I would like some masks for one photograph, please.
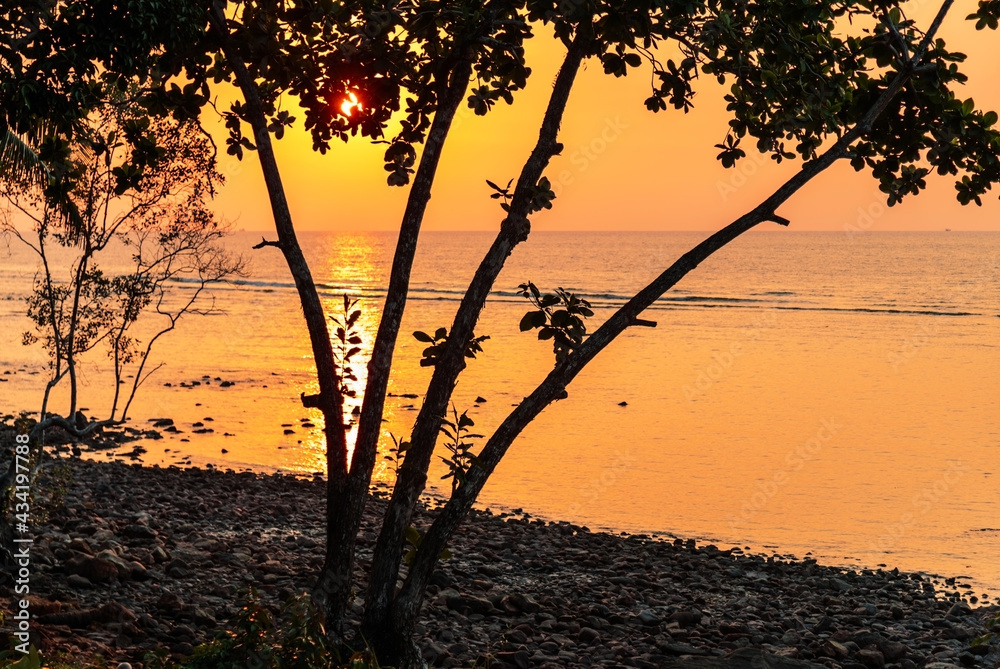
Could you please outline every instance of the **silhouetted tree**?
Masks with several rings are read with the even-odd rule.
[[[147,367],[154,344],[174,327],[183,315],[208,313],[213,308],[200,305],[205,287],[242,272],[242,260],[225,251],[219,243],[224,233],[207,207],[207,201],[222,180],[215,168],[214,149],[195,123],[137,115],[133,104],[96,107],[78,126],[72,144],[48,136],[37,150],[17,137],[19,157],[9,161],[0,177],[0,199],[6,207],[0,215],[0,232],[19,240],[38,257],[38,270],[27,303],[27,314],[35,328],[24,333],[24,345],[41,344],[49,357],[49,374],[37,418],[30,430],[32,448],[27,459],[34,471],[41,465],[46,429],[57,427],[71,439],[85,439],[104,427],[125,423],[134,394],[154,370]],[[86,418],[79,410],[78,363],[94,350],[105,349],[110,370],[111,398],[103,416]],[[10,500],[16,467],[13,459],[0,479],[0,499]],[[64,412],[51,412],[51,391],[68,384],[68,401]],[[66,186],[55,199],[47,191],[53,169],[65,169]],[[0,524],[3,555],[8,558],[12,539],[5,502]],[[102,261],[125,252],[131,261],[127,271],[102,267]],[[143,316],[146,322],[141,339],[134,327]],[[57,154],[61,167],[51,166],[48,155]],[[178,279],[188,282],[185,286],[170,282]]]
[[[873,173],[890,205],[921,190],[930,171],[955,177],[960,202],[977,202],[1000,177],[998,117],[956,97],[954,86],[966,80],[957,67],[965,56],[949,51],[936,34],[953,1],[945,0],[933,23],[923,29],[907,19],[899,2],[846,0],[804,3],[728,0],[670,2],[568,0],[564,2],[244,2],[184,5],[183,21],[171,34],[144,32],[129,67],[118,68],[112,47],[91,36],[78,57],[101,65],[103,75],[144,82],[150,111],[195,117],[215,82],[234,82],[243,96],[226,113],[230,154],[255,150],[262,165],[278,236],[259,245],[279,248],[295,280],[317,368],[319,393],[301,399],[324,413],[328,463],[327,556],[315,591],[332,633],[341,634],[351,594],[355,544],[377,456],[386,391],[423,215],[451,124],[462,103],[485,115],[499,99],[510,103],[529,75],[522,44],[538,29],[553,33],[566,49],[534,146],[512,188],[495,188],[504,206],[499,231],[462,299],[451,327],[431,335],[425,361],[435,368],[405,450],[370,570],[362,631],[383,662],[408,667],[422,663],[411,638],[428,581],[439,556],[514,439],[551,402],[567,395],[567,386],[592,359],[628,327],[653,325],[639,318],[643,311],[713,252],[763,221],[790,224],[776,210],[806,183],[840,159]],[[777,161],[800,160],[800,170],[756,207],[705,240],[668,267],[586,338],[588,309],[578,296],[523,288],[533,308],[520,325],[555,343],[555,367],[487,440],[481,451],[465,459],[459,482],[403,570],[407,531],[461,372],[484,339],[473,332],[488,295],[512,249],[529,238],[531,215],[551,207],[555,196],[543,172],[562,148],[557,135],[578,70],[587,60],[598,60],[606,73],[621,77],[636,69],[652,69],[654,84],[645,105],[651,111],[692,109],[696,79],[705,75],[729,86],[726,98],[731,117],[717,157],[729,168],[746,155],[747,144]],[[332,139],[359,135],[388,142],[385,158],[390,186],[412,183],[402,220],[381,320],[369,361],[356,442],[349,462],[342,374],[316,288],[295,234],[272,144],[295,119],[277,103],[282,93],[297,96],[317,150],[328,151]],[[981,2],[973,17],[979,27],[997,27],[998,2]],[[16,75],[0,89],[9,120],[18,79]],[[366,101],[363,110],[351,115],[337,113],[353,92]],[[392,115],[402,118],[399,133],[383,139]],[[144,57],[157,65],[148,77],[134,68]],[[137,3],[154,14],[157,3]]]

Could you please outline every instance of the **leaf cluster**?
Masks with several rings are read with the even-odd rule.
[[[993,30],[997,30],[1000,23],[1000,0],[980,0],[978,3],[977,11],[967,16],[967,20],[976,22],[975,27],[978,31],[987,28]]]
[[[557,35],[564,40],[589,29],[594,50],[606,73],[620,78],[647,63],[652,71],[651,95],[644,103],[653,113],[671,107],[688,112],[693,108],[696,82],[704,74],[727,86],[725,98],[731,117],[717,157],[725,167],[732,167],[752,149],[768,155],[777,162],[792,159],[815,160],[821,149],[864,121],[868,111],[897,75],[913,70],[909,83],[847,155],[856,169],[869,169],[892,205],[926,187],[925,176],[931,172],[954,177],[960,203],[977,202],[1000,178],[1000,143],[995,114],[976,110],[973,102],[957,97],[954,88],[967,80],[959,68],[966,55],[949,50],[942,39],[932,40],[918,65],[910,61],[920,51],[925,35],[895,2],[856,0],[817,2],[745,2],[741,0],[694,0],[672,3],[629,2],[569,2],[555,6],[528,2],[529,18],[554,23]],[[995,28],[1000,20],[1000,2],[983,0],[969,17],[978,29]],[[661,53],[680,52],[662,62]]]
[[[452,479],[452,493],[465,481],[467,473],[472,466],[481,466],[480,460],[472,450],[474,444],[472,440],[481,438],[485,435],[471,433],[470,430],[475,424],[472,418],[468,416],[468,409],[459,415],[456,408],[452,405],[450,418],[446,416],[442,418],[440,431],[446,438],[444,445],[449,455],[439,457],[449,469],[440,479]]]
[[[539,180],[537,184],[528,189],[528,213],[532,213],[546,209],[552,209],[552,201],[557,197],[548,178],[543,176]],[[502,188],[490,180],[486,180],[487,185],[494,191],[490,196],[491,199],[501,199],[501,208],[506,212],[510,212],[510,203],[513,197],[511,189],[514,180],[510,180],[506,186]]]
[[[361,352],[362,339],[356,326],[361,315],[361,310],[356,308],[359,301],[344,294],[341,313],[330,317],[336,328],[334,333],[335,341],[334,355],[340,372],[340,392],[346,397],[356,398],[357,392],[348,382],[358,382],[357,376],[350,365],[351,359]]]
[[[514,93],[524,87],[530,72],[524,61],[523,42],[532,32],[513,2],[401,2],[397,0],[378,0],[348,3],[322,2],[271,2],[238,3],[228,22],[233,44],[239,44],[239,55],[260,85],[259,90],[272,133],[278,138],[295,119],[280,107],[283,94],[294,95],[305,112],[304,127],[311,133],[314,149],[325,154],[334,139],[346,140],[357,135],[388,144],[384,158],[390,186],[408,184],[416,159],[416,146],[425,140],[433,115],[456,72],[471,64],[475,82],[467,104],[478,116],[487,113],[499,99],[512,104]],[[229,149],[235,156],[254,147],[242,131],[247,109],[235,104],[225,114],[230,134]],[[194,80],[231,81],[233,71],[225,59],[217,56]],[[387,137],[391,117],[399,115],[398,131]],[[343,104],[353,96],[360,103],[345,109]],[[199,54],[191,54],[185,62],[202,62]]]
[[[301,593],[288,599],[276,615],[263,605],[254,589],[250,588],[239,612],[233,622],[233,629],[222,632],[211,642],[197,647],[194,653],[181,664],[182,669],[241,669],[252,666],[273,669],[315,669],[329,667],[331,650],[328,645],[322,612],[307,593]],[[154,667],[157,661],[155,656],[147,656],[147,663]],[[170,665],[161,660],[160,664],[165,667]]]
[[[406,453],[410,447],[410,441],[400,439],[391,433],[389,435],[393,445],[389,447],[388,451],[382,458],[389,462],[393,467],[394,474],[398,477],[399,469],[402,463]]]
[[[413,526],[407,526],[404,532],[404,536],[406,541],[409,546],[403,556],[405,564],[410,565],[416,557],[418,551],[424,540],[425,533]],[[452,553],[449,549],[445,548],[440,555],[440,559],[445,560],[451,559]]]
[[[440,358],[448,339],[448,333],[446,328],[442,327],[436,330],[433,335],[420,331],[415,331],[412,336],[419,341],[430,345],[423,350],[419,366],[435,366]],[[466,359],[475,359],[478,353],[483,352],[482,342],[491,339],[487,334],[483,336],[473,336],[466,344],[464,355]]]
[[[133,108],[104,105],[92,112],[73,145],[60,141],[67,151],[55,159],[42,147],[38,158],[44,167],[56,160],[73,167],[74,177],[60,182],[66,189],[60,200],[76,213],[73,221],[60,218],[52,205],[48,188],[14,175],[0,175],[0,197],[34,223],[32,246],[44,267],[48,246],[78,247],[67,278],[45,270],[36,275],[32,292],[26,297],[27,313],[36,329],[23,335],[25,345],[40,341],[58,367],[60,361],[89,351],[104,340],[108,345],[108,355],[121,364],[131,363],[140,343],[127,333],[149,307],[160,302],[167,281],[186,274],[217,279],[239,271],[239,262],[228,257],[212,244],[221,233],[206,200],[220,180],[209,143],[191,123],[139,116]],[[133,265],[129,272],[108,276],[100,266],[100,255],[115,241],[131,253]]]
[[[542,294],[533,283],[527,282],[518,287],[521,295],[536,308],[525,313],[519,324],[520,332],[526,332],[538,328],[538,340],[552,340],[557,363],[565,359],[573,349],[582,342],[587,330],[585,320],[593,315],[589,302],[559,287],[554,293]]]
[[[234,80],[230,58],[242,59],[255,80],[272,135],[279,138],[296,119],[283,106],[284,95],[297,97],[317,151],[326,152],[333,141],[359,135],[388,143],[384,157],[390,185],[408,184],[431,121],[448,87],[471,66],[474,79],[467,105],[477,114],[486,114],[500,99],[509,104],[530,76],[523,47],[537,25],[549,26],[564,44],[581,39],[606,73],[619,77],[647,65],[651,71],[651,93],[644,103],[652,111],[693,108],[696,81],[705,74],[727,85],[726,101],[731,117],[717,157],[731,167],[752,147],[776,160],[814,160],[820,149],[863,121],[863,115],[919,49],[924,35],[894,2],[861,0],[806,2],[691,0],[667,3],[642,0],[499,0],[487,3],[374,0],[345,3],[311,0],[236,2],[228,6],[227,26],[235,53],[222,55],[220,37],[208,26],[208,0],[182,0],[176,3],[137,0],[123,13],[114,0],[102,0],[82,6],[30,0],[0,19],[0,103],[3,107],[0,132],[38,147],[48,135],[68,137],[96,99],[107,99],[111,90],[133,91],[151,113],[193,119],[210,99],[211,84]],[[910,83],[849,155],[856,169],[869,169],[892,204],[924,187],[923,177],[931,171],[954,176],[960,202],[976,202],[1000,177],[998,136],[990,117],[957,98],[952,88],[966,79],[957,67],[965,58],[935,39]],[[238,157],[256,145],[242,134],[248,111],[239,101],[223,112],[230,135],[227,150]],[[979,29],[996,27],[1000,15],[997,0],[983,0],[969,17]],[[551,188],[540,181],[531,197],[533,210],[551,207]],[[51,193],[57,196],[64,174],[52,159]],[[135,165],[120,170],[123,187],[137,176]],[[66,146],[54,141],[47,149],[52,156],[65,152]],[[343,102],[354,94],[361,104],[345,110]]]

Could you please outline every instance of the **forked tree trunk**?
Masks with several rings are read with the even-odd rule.
[[[542,124],[538,141],[520,175],[507,219],[483,262],[461,304],[447,342],[433,373],[431,382],[412,431],[410,447],[401,466],[375,549],[366,602],[363,630],[366,640],[373,645],[381,661],[396,665],[402,661],[402,653],[410,651],[413,620],[397,621],[389,619],[401,563],[405,532],[410,523],[414,507],[426,484],[427,472],[440,428],[458,376],[465,367],[465,350],[488,294],[506,259],[517,244],[527,238],[530,191],[537,183],[552,156],[560,152],[556,137],[575,77],[591,43],[590,35],[580,35],[571,45],[558,74]]]
[[[349,473],[342,487],[328,491],[327,508],[327,553],[316,590],[324,607],[328,622],[342,620],[348,601],[340,598],[350,593],[357,537],[368,497],[382,423],[381,419],[394,349],[406,301],[410,274],[420,228],[445,140],[456,112],[464,98],[471,74],[471,63],[463,61],[449,74],[445,74],[443,92],[409,196],[397,245],[387,298],[368,368],[369,372],[359,424],[358,437]]]
[[[686,253],[612,315],[607,321],[550,372],[546,378],[503,422],[486,443],[479,456],[479,465],[470,469],[463,484],[459,486],[426,533],[399,591],[392,600],[379,628],[382,635],[379,640],[387,662],[394,662],[402,669],[421,666],[421,659],[412,641],[412,636],[429,581],[441,553],[471,509],[486,482],[517,436],[552,402],[565,396],[566,387],[600,352],[629,327],[651,323],[639,320],[639,315],[704,260],[747,231],[768,220],[787,226],[789,222],[774,211],[814,177],[845,156],[852,143],[870,132],[874,122],[911,77],[953,1],[946,0],[920,47],[859,123],[818,158],[810,162],[757,207],[711,236]]]
[[[341,510],[347,497],[347,450],[340,380],[326,319],[315,283],[296,236],[256,84],[233,45],[222,6],[217,3],[211,8],[209,19],[246,102],[247,117],[253,132],[269,198],[278,238],[275,244],[282,252],[294,280],[308,331],[319,383],[319,395],[303,398],[304,406],[321,409],[324,419],[324,431],[327,447],[328,484],[327,489],[327,567],[315,593],[316,597],[329,615],[327,622],[331,629],[339,632],[349,599],[354,549],[354,541],[343,542],[342,538],[349,527]]]

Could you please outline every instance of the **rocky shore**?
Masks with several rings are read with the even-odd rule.
[[[657,667],[674,666],[681,657],[746,659],[759,650],[789,666],[823,665],[832,669],[940,669],[1000,666],[1000,645],[970,643],[985,633],[997,607],[971,608],[958,589],[941,589],[927,576],[890,571],[858,572],[772,556],[750,555],[736,549],[593,532],[567,523],[548,523],[517,513],[475,512],[450,547],[454,554],[433,577],[419,632],[427,663],[443,667]],[[33,631],[42,651],[76,657],[104,657],[102,667],[128,661],[138,669],[145,653],[161,646],[180,658],[224,628],[237,609],[236,594],[252,583],[270,607],[312,584],[323,558],[323,481],[280,476],[88,462],[73,457],[64,469],[50,468],[36,486],[64,487],[45,520],[33,526],[31,592]],[[374,497],[359,542],[359,580],[368,565],[384,501]],[[429,524],[434,508],[424,508],[414,523],[419,527]],[[0,592],[9,614],[13,592]]]

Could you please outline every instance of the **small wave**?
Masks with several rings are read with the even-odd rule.
[[[786,306],[776,306],[773,308],[785,310],[816,311],[827,311],[853,313],[899,314],[906,315],[954,316],[952,317],[979,316],[983,314],[971,312],[947,312],[928,310],[884,309],[857,307],[808,307]]]
[[[658,299],[664,301],[682,302],[729,303],[755,303],[770,302],[770,300],[764,300],[749,298],[723,297],[701,296],[693,295],[691,296],[664,296]]]
[[[791,304],[786,301],[759,298],[700,295],[679,295],[675,291],[657,299],[649,309],[666,310],[685,308],[724,308],[775,309],[795,311],[810,311],[955,317],[984,316],[980,313],[961,311],[944,311],[932,309],[907,309],[878,305],[874,307],[839,307],[815,305],[803,300],[801,304]],[[345,292],[363,299],[383,299],[388,291],[383,287],[358,287],[350,288],[328,284],[316,283],[322,297],[338,297]],[[412,287],[407,299],[418,301],[460,301],[466,291],[437,287]],[[586,299],[595,307],[617,307],[631,299],[633,295],[613,293],[596,293],[590,294],[578,289],[569,289]],[[239,288],[271,293],[278,289],[294,290],[294,283],[238,279],[227,283]],[[521,291],[495,290],[490,293],[490,300],[505,302],[521,302]],[[793,291],[768,291],[753,294],[759,296],[784,297],[796,296]],[[182,284],[199,284],[199,279],[187,277],[172,277],[170,281]],[[225,288],[225,284],[215,286]]]

